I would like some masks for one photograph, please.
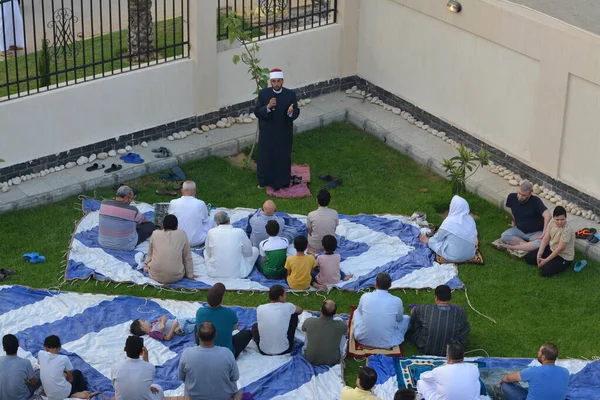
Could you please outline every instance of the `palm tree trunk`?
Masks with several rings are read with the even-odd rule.
[[[128,0],[129,30],[129,53],[131,57],[139,59],[143,61],[148,60],[153,55],[154,43],[152,8],[152,0]]]

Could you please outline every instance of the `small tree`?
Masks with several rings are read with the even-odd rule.
[[[269,76],[270,70],[267,68],[261,68],[260,63],[261,60],[257,57],[260,47],[257,42],[253,39],[253,32],[245,29],[243,17],[231,12],[224,20],[224,27],[228,33],[229,42],[232,44],[237,40],[242,46],[242,53],[234,55],[232,61],[237,65],[240,61],[244,64],[248,66],[248,73],[255,86],[254,95],[257,96],[260,90],[267,87],[269,82]],[[259,128],[257,124],[256,136],[248,157],[247,167],[249,167],[251,162],[255,146],[258,140]]]
[[[51,84],[50,77],[51,68],[50,57],[49,42],[44,36],[40,53],[38,57],[39,73],[38,87],[47,87]]]
[[[443,159],[442,166],[450,179],[454,194],[461,194],[466,192],[466,180],[471,176],[482,166],[488,165],[489,161],[490,153],[483,149],[482,149],[477,153],[470,152],[463,144],[458,149],[458,155],[449,159]],[[467,170],[471,173],[467,177]]]

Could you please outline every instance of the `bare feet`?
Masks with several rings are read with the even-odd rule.
[[[320,284],[315,282],[312,286],[316,289],[319,290],[323,291],[327,290],[327,286],[325,285]]]
[[[348,274],[350,275],[346,275],[343,280],[343,281],[347,281],[353,277],[354,275],[352,274]]]

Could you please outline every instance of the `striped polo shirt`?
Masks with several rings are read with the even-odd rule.
[[[101,205],[99,213],[99,232],[98,241],[101,247],[117,250],[122,250],[131,251],[136,247],[138,238],[136,227],[144,219],[144,215],[135,207],[124,203],[111,200],[104,200]]]

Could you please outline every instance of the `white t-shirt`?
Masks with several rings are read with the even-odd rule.
[[[428,400],[476,400],[480,399],[480,385],[479,380],[480,374],[477,365],[469,363],[457,363],[444,365],[423,373],[418,382],[418,391]]]
[[[71,371],[74,369],[68,357],[64,355],[50,353],[43,350],[38,352],[38,363],[40,366],[40,379],[48,400],[62,400],[69,397],[73,386],[65,379],[64,372]]]
[[[169,213],[175,215],[178,220],[178,228],[186,233],[191,246],[197,246],[204,243],[208,230],[214,226],[214,221],[209,216],[207,207],[204,201],[197,199],[192,196],[181,196],[183,197],[171,201],[169,207]]]
[[[261,305],[257,308],[257,315],[258,329],[260,337],[260,341],[259,346],[261,351],[267,354],[274,355],[284,353],[289,347],[289,343],[287,333],[291,315],[295,313],[296,307],[291,303],[282,303],[278,302]]]
[[[287,239],[279,236],[270,237],[260,242],[259,246],[260,256],[265,257],[267,251],[279,250],[288,248],[289,244]]]
[[[111,370],[111,378],[115,392],[116,400],[130,400],[134,399],[145,400],[151,400],[156,399],[156,395],[152,393],[150,388],[153,383],[155,369],[152,364],[141,359],[135,359],[127,358],[114,365]]]

